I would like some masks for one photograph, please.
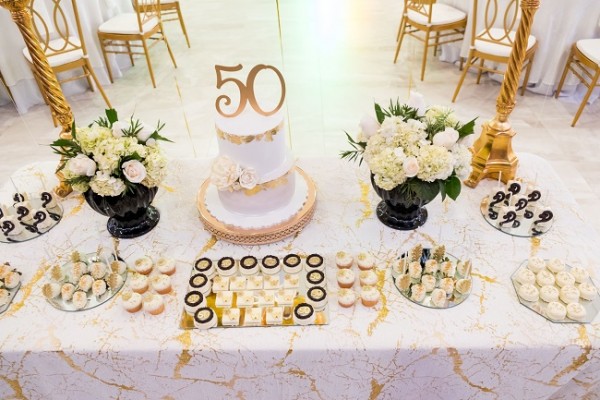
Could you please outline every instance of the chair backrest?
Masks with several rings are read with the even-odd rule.
[[[139,32],[144,32],[143,26],[150,21],[155,18],[159,21],[161,21],[160,0],[133,0],[134,11],[136,10],[138,22]]]
[[[85,55],[86,50],[77,8],[76,0],[70,0],[72,9],[72,14],[65,8],[69,0],[31,0],[30,5],[30,11],[32,16],[34,28],[42,48],[48,57],[54,56],[72,51],[81,49]],[[73,20],[74,20],[75,29],[73,29]],[[72,19],[67,17],[72,15]]]
[[[431,23],[433,4],[436,3],[436,0],[405,0],[405,13],[411,10],[421,15],[426,18],[429,23]]]
[[[475,40],[480,40],[505,46],[512,47],[514,38],[514,33],[518,27],[521,15],[520,4],[520,0],[473,0],[472,25],[471,45],[474,45]],[[478,6],[478,3],[482,3],[482,7]],[[479,24],[478,19],[481,21]]]

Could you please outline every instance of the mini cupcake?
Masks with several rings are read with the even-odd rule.
[[[259,271],[259,267],[257,258],[253,256],[244,256],[240,261],[240,273],[243,275],[248,276],[257,274]]]
[[[61,294],[61,287],[58,283],[52,282],[48,283],[47,283],[42,286],[42,294],[48,299],[53,299],[57,297]]]
[[[357,298],[356,294],[353,290],[349,289],[340,289],[338,292],[338,301],[339,305],[345,308],[347,308],[352,307],[355,303]]]
[[[453,278],[447,277],[449,278],[444,278],[440,280],[439,287],[440,288],[444,290],[449,297],[454,291],[455,284],[455,280]]]
[[[114,292],[118,290],[123,284],[124,280],[122,275],[113,272],[108,276],[106,280],[107,280],[108,287]]]
[[[170,293],[172,289],[170,276],[165,274],[160,274],[154,276],[150,279],[152,287],[158,294],[165,294]]]
[[[380,293],[375,287],[371,286],[363,286],[360,293],[361,299],[363,306],[368,307],[372,307],[376,305],[379,301],[380,297]]]
[[[307,271],[317,270],[322,271],[325,269],[324,260],[322,256],[318,254],[309,254],[306,259],[306,263]]]
[[[139,273],[145,275],[149,275],[151,272],[153,268],[153,262],[151,258],[147,256],[146,256],[139,258],[135,261],[134,265],[134,269]]]
[[[160,257],[157,261],[156,265],[158,270],[161,274],[170,275],[172,275],[176,270],[176,264],[174,259],[165,257]]]
[[[78,288],[86,292],[90,290],[94,281],[94,278],[90,275],[85,274],[79,279],[78,284]]]
[[[338,268],[351,268],[353,263],[353,257],[349,254],[343,251],[340,251],[336,253],[336,264]]]
[[[426,290],[423,284],[416,284],[411,286],[411,294],[410,299],[415,302],[420,303],[423,301],[426,295]]]
[[[194,324],[196,328],[201,329],[208,329],[217,326],[217,319],[216,315],[212,309],[208,307],[202,307],[197,309],[194,315]]]
[[[425,262],[424,274],[436,274],[439,270],[439,265],[437,261],[433,259],[430,259]]]
[[[395,281],[397,288],[403,292],[405,292],[409,290],[411,285],[411,279],[409,275],[407,274],[401,274],[396,277]]]
[[[216,274],[216,269],[212,261],[208,258],[199,258],[195,263],[194,268],[198,273],[202,273],[205,274],[208,279],[212,279]]]
[[[307,302],[312,305],[315,310],[318,311],[323,310],[327,303],[327,292],[323,287],[319,286],[311,287],[307,292]]]
[[[586,317],[586,313],[587,315],[586,309],[580,304],[576,302],[572,302],[574,303],[570,303],[566,306],[567,314],[568,318],[578,321],[583,321]]]
[[[122,293],[121,298],[123,306],[127,312],[134,313],[140,311],[142,308],[142,295],[133,291],[127,290]]]
[[[293,320],[295,324],[300,325],[306,325],[313,324],[315,320],[315,311],[312,305],[305,303],[299,303],[294,309],[293,316]]]
[[[105,276],[107,269],[107,267],[105,263],[101,262],[94,262],[89,265],[89,266],[88,270],[92,277],[97,280],[97,279],[101,279]]]
[[[422,278],[421,283],[424,287],[427,293],[431,292],[435,289],[437,281],[435,277],[432,275],[423,275]]]
[[[598,293],[596,287],[590,283],[584,282],[580,284],[577,287],[580,293],[580,297],[585,300],[589,300],[589,301],[593,300],[597,297]]]
[[[118,260],[114,260],[116,261],[111,262],[110,267],[111,271],[114,273],[121,275],[127,270],[127,265],[124,261]]]
[[[540,271],[544,269],[545,269],[545,262],[542,258],[538,257],[530,257],[528,261],[527,268],[536,274]]]
[[[370,270],[363,270],[359,272],[359,278],[361,287],[362,286],[372,286],[376,285],[378,279],[377,275],[374,271]]]
[[[556,320],[560,321],[565,319],[567,312],[567,310],[565,306],[558,302],[554,301],[553,302],[549,302],[549,303],[546,308],[546,316],[551,319],[556,321]]]
[[[7,273],[4,279],[4,285],[8,290],[16,288],[19,284],[21,280],[21,273],[15,270]]]
[[[323,283],[325,279],[324,273],[321,271],[312,271],[306,274],[307,285],[308,284],[310,286],[314,286],[319,285]]]
[[[189,288],[192,290],[198,290],[206,296],[210,293],[211,289],[211,282],[204,273],[197,273],[192,276],[189,280]]]
[[[338,269],[337,273],[336,274],[338,284],[340,288],[351,288],[354,284],[356,277],[354,272],[350,269]]]
[[[80,290],[76,290],[78,291],[75,291],[72,297],[72,303],[74,307],[78,310],[84,309],[88,302],[87,293],[85,292]]]
[[[526,301],[531,302],[537,301],[539,297],[539,290],[532,284],[524,284],[519,287],[518,292],[519,297]]]
[[[148,277],[144,275],[137,273],[132,273],[131,276],[130,281],[129,279],[131,290],[132,290],[137,293],[142,294],[148,289],[149,285]]]
[[[556,273],[555,277],[557,286],[561,287],[569,285],[573,285],[575,284],[575,280],[574,276],[570,273],[566,271],[561,271],[557,273]]]
[[[422,273],[422,268],[419,262],[418,261],[414,261],[409,264],[409,275],[412,279],[419,280],[420,280]]]
[[[107,285],[105,281],[101,279],[97,280],[95,280],[92,285],[92,292],[94,296],[99,297],[105,294],[107,290]]]
[[[431,292],[431,304],[435,307],[442,308],[446,307],[447,301],[447,297],[446,293],[443,289],[437,288]]]
[[[302,271],[302,267],[301,260],[299,256],[295,254],[289,254],[284,257],[283,262],[283,271],[289,274],[296,274]]]
[[[587,270],[581,267],[577,266],[578,267],[573,267],[570,271],[570,273],[574,276],[575,280],[577,283],[581,283],[585,281],[589,278],[589,274]]]
[[[539,291],[540,293],[540,298],[544,301],[549,303],[558,301],[560,292],[559,291],[555,286],[551,285],[545,285],[547,286],[542,286]]]
[[[162,296],[154,293],[146,293],[143,297],[143,307],[144,311],[150,314],[154,315],[158,315],[164,311],[164,304]]]
[[[371,254],[364,252],[362,252],[358,254],[357,258],[357,262],[359,269],[364,270],[368,270],[374,268],[375,264],[375,260],[373,256]]]
[[[547,262],[547,266],[546,266],[551,272],[555,273],[555,274],[564,270],[565,270],[565,264],[562,260],[557,258],[553,258]]]
[[[568,304],[578,302],[580,296],[580,292],[576,287],[571,285],[568,285],[561,288],[559,297],[563,302]]]
[[[206,307],[206,300],[203,294],[199,291],[194,290],[186,293],[184,300],[184,308],[187,313],[193,315],[199,307]]]
[[[65,301],[71,301],[73,295],[76,289],[75,285],[74,285],[70,283],[64,283],[61,287],[61,298]]]
[[[536,280],[536,276],[531,270],[524,268],[518,271],[515,277],[515,278],[519,283],[524,284],[534,284]]]
[[[224,257],[219,259],[217,263],[217,271],[218,275],[228,277],[236,274],[237,270],[237,265],[235,261],[232,257]]]
[[[459,279],[455,284],[455,288],[457,292],[463,295],[464,295],[469,293],[471,289],[472,283],[471,279]]]
[[[261,270],[263,274],[268,275],[273,275],[278,273],[281,269],[281,265],[279,260],[276,256],[268,255],[262,259],[261,266]],[[300,260],[298,256],[298,263],[300,263]],[[288,257],[293,255],[289,255]]]

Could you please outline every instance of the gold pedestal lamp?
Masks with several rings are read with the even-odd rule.
[[[53,71],[48,62],[44,52],[40,45],[34,29],[31,15],[29,9],[30,0],[0,0],[0,5],[10,11],[13,20],[19,28],[32,59],[33,71],[41,85],[43,91],[42,95],[46,96],[53,116],[62,126],[61,138],[71,138],[71,128],[74,120],[71,108],[63,94],[59,83]],[[66,196],[73,190],[64,180],[61,172],[56,172],[59,179],[59,185],[55,188],[55,192],[62,197]]]
[[[496,104],[496,116],[490,121],[483,125],[481,134],[471,149],[473,153],[472,163],[473,171],[465,183],[468,187],[474,187],[484,178],[498,179],[500,172],[502,181],[507,182],[515,177],[518,160],[512,149],[512,137],[516,134],[508,121],[508,117],[514,108],[516,103],[515,99],[518,88],[520,75],[527,48],[528,40],[533,22],[533,17],[540,4],[540,0],[521,0],[522,17],[516,33],[513,47]]]

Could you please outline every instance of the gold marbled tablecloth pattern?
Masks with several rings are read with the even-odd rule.
[[[544,257],[562,257],[571,262],[585,263],[595,279],[600,271],[598,252],[599,237],[579,212],[576,204],[544,159],[522,153],[519,176],[535,179],[548,194],[557,219],[551,231],[537,240],[510,237],[491,228],[480,215],[478,204],[494,182],[486,181],[473,190],[465,187],[457,202],[442,203],[439,198],[428,206],[429,221],[415,232],[396,232],[378,222],[374,212],[378,199],[370,187],[367,170],[335,159],[300,159],[297,164],[314,178],[319,191],[315,219],[297,236],[269,246],[238,247],[212,238],[201,227],[195,206],[196,191],[207,176],[210,160],[172,161],[169,177],[153,202],[161,210],[161,222],[154,231],[142,238],[121,241],[121,253],[130,263],[143,254],[172,256],[178,263],[173,293],[166,296],[166,311],[160,315],[128,314],[121,306],[118,296],[99,308],[79,313],[60,312],[49,305],[40,293],[47,266],[67,258],[71,250],[95,251],[99,243],[110,246],[111,241],[105,227],[106,218],[92,211],[78,194],[64,200],[65,216],[60,224],[46,235],[22,244],[0,244],[0,257],[24,272],[24,283],[9,311],[0,316],[0,399],[174,399],[198,397],[252,399],[341,399],[345,398],[388,399],[407,398],[548,399],[600,398],[600,317],[588,325],[552,323],[519,305],[509,277],[522,261],[534,253]],[[209,257],[319,252],[331,258],[337,250],[373,251],[382,270],[395,257],[418,242],[425,244],[440,240],[445,243],[449,253],[474,259],[474,287],[468,301],[451,310],[430,310],[406,301],[381,272],[382,300],[375,311],[363,308],[341,309],[335,301],[335,265],[329,265],[330,307],[331,324],[321,327],[284,327],[180,331],[178,324],[192,261],[201,253]],[[41,163],[23,168],[12,177],[19,188],[33,191],[54,185],[53,163]],[[1,194],[4,202],[13,193],[12,185],[5,185]]]

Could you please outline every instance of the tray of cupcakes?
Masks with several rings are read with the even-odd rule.
[[[108,301],[120,290],[127,278],[127,264],[113,254],[100,248],[94,253],[81,254],[77,251],[72,252],[70,261],[62,265],[55,265],[50,268],[47,277],[47,281],[42,287],[42,294],[52,306],[63,311],[81,311],[94,308]]]
[[[49,192],[45,191],[36,196],[31,196],[27,193],[14,193],[12,205],[0,204],[0,242],[9,243],[17,243],[33,239],[51,230],[62,219],[63,211],[55,196]]]
[[[491,190],[488,196],[483,199],[480,205],[480,210],[485,220],[493,227],[505,233],[519,237],[532,237],[542,235],[550,230],[554,221],[554,214],[552,210],[547,204],[547,199],[543,199],[542,190],[532,182],[527,183],[517,179],[509,180],[505,186],[499,181]]]
[[[600,311],[600,298],[598,294],[598,289],[594,284],[585,268],[578,266],[569,266],[560,258],[544,259],[537,257],[532,257],[523,262],[512,275],[511,279],[519,300],[521,304],[540,315],[553,322],[560,323],[591,323]]]
[[[344,308],[352,308],[360,299],[360,304],[365,307],[370,308],[377,307],[381,298],[378,275],[375,271],[376,261],[373,255],[367,252],[361,251],[354,257],[351,253],[344,251],[338,251],[335,260],[337,267],[336,277],[339,288],[337,295],[339,305]]]
[[[189,280],[188,290],[184,298],[184,309],[180,323],[181,329],[207,329],[217,327],[253,327],[307,325],[321,325],[329,323],[328,304],[328,294],[325,273],[325,262],[322,256],[318,254],[303,256],[296,254],[288,254],[283,257],[270,255],[260,258],[250,255],[237,259],[226,257],[215,259],[203,257],[195,260]]]
[[[21,286],[21,272],[11,266],[7,261],[6,263],[0,264],[0,314],[4,313],[9,307]]]
[[[447,253],[444,245],[439,245],[432,248],[424,248],[419,244],[403,255],[392,264],[392,277],[394,281],[394,285],[404,297],[417,304],[430,308],[445,309],[457,306],[465,301],[471,292],[472,284],[472,278],[471,274],[472,266],[470,260],[462,261]]]

